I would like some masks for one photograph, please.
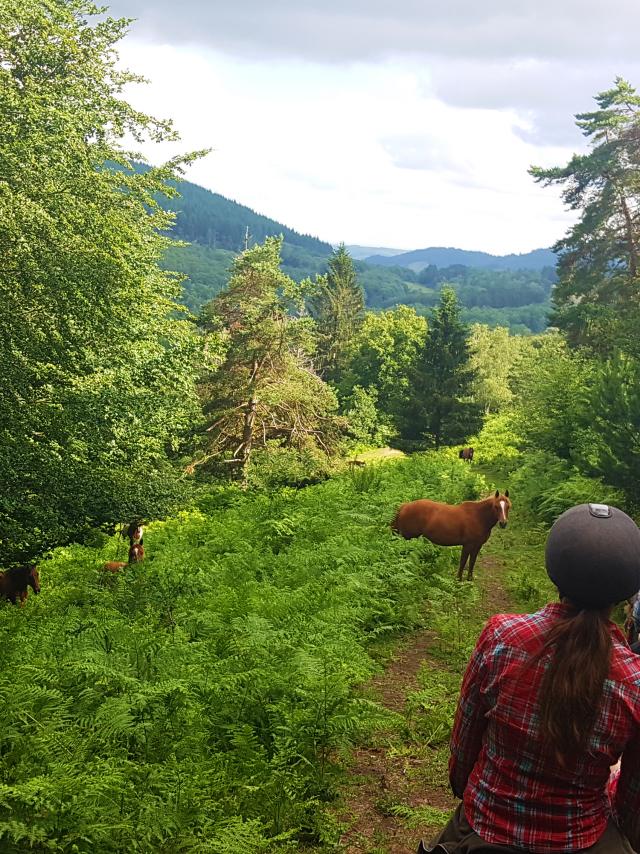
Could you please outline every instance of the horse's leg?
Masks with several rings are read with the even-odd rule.
[[[470,582],[473,578],[473,573],[475,565],[481,546],[477,546],[479,548],[470,550],[470,556],[468,572],[468,579]]]
[[[467,546],[463,544],[462,549],[458,573],[458,580],[462,582],[462,577],[464,569],[467,559],[469,555],[469,550]]]

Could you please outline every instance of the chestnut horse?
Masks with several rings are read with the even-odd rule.
[[[116,573],[118,572],[129,564],[141,562],[144,558],[144,549],[142,545],[138,543],[135,543],[130,546],[128,557],[128,563],[120,561],[115,561],[107,562],[102,566],[102,570],[107,572]]]
[[[391,528],[406,539],[424,536],[436,545],[445,546],[462,545],[462,550],[458,572],[458,580],[462,580],[462,576],[465,565],[469,559],[468,580],[472,580],[475,563],[481,547],[488,539],[494,526],[498,523],[502,529],[506,527],[511,503],[508,489],[502,496],[497,489],[495,495],[481,501],[466,501],[456,506],[424,499],[402,504],[396,513]]]
[[[15,604],[18,597],[22,607],[28,595],[28,587],[31,586],[35,594],[40,593],[40,587],[39,574],[36,566],[32,564],[19,567],[14,567],[4,572],[0,572],[0,596]]]
[[[467,462],[471,462],[474,457],[474,447],[467,447],[460,450],[459,454],[459,458]]]
[[[142,522],[135,521],[127,525],[122,525],[121,534],[123,538],[129,538],[130,544],[131,546],[138,543],[143,546],[143,538],[144,528]]]

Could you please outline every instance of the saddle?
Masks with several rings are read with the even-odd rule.
[[[417,850],[417,854],[452,854],[443,843],[437,843],[434,847],[426,846],[421,839]]]

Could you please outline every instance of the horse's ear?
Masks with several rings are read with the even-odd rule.
[[[505,497],[509,498],[509,491],[508,488],[505,492]]]
[[[496,490],[495,495],[494,497],[498,498],[500,493],[499,494],[499,490]]]

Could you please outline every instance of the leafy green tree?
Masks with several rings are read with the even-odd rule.
[[[5,0],[0,6],[0,264],[0,383],[0,564],[34,558],[47,548],[80,536],[85,529],[135,515],[154,516],[165,512],[181,489],[167,457],[179,449],[182,436],[199,415],[193,377],[199,342],[175,301],[180,292],[179,278],[159,269],[158,262],[171,240],[163,236],[172,222],[155,201],[170,179],[178,177],[186,157],[140,175],[130,170],[123,138],[159,140],[177,138],[171,127],[132,108],[122,96],[125,86],[139,78],[118,68],[116,46],[126,31],[127,21],[104,18],[87,0]]]
[[[362,323],[364,312],[364,293],[358,281],[353,262],[344,244],[340,244],[329,259],[327,275],[317,279],[316,292],[308,302],[309,310],[317,325],[318,347],[317,361],[320,375],[334,382],[338,381],[348,361],[350,348],[354,337]]]
[[[419,352],[424,344],[427,331],[427,321],[408,306],[399,306],[395,309],[377,313],[366,312],[362,325],[353,341],[351,358],[340,385],[340,391],[343,396],[350,396],[354,388],[359,386],[370,391],[375,391],[377,408],[382,415],[390,417],[397,428],[397,420],[408,404],[411,394],[410,374]]]
[[[279,440],[284,446],[300,448],[311,442],[331,451],[337,437],[337,425],[331,414],[338,407],[334,391],[314,373],[311,362],[313,346],[313,323],[304,313],[304,295],[308,282],[296,283],[280,270],[280,253],[282,238],[265,239],[264,244],[249,249],[235,259],[229,284],[202,312],[207,327],[222,335],[226,351],[220,366],[201,386],[208,421],[206,450],[196,466],[222,460],[235,469],[245,484],[252,451],[256,446],[264,447],[269,440]]]
[[[441,291],[439,304],[434,311],[427,337],[412,373],[412,398],[405,412],[402,424],[404,437],[410,439],[424,438],[438,450],[442,444],[456,444],[464,441],[479,429],[482,423],[481,407],[471,398],[475,374],[470,365],[469,331],[460,318],[460,308],[454,289],[446,287]]]
[[[555,312],[551,322],[567,332],[572,343],[587,343],[598,353],[608,353],[619,344],[619,335],[630,338],[638,321],[640,229],[640,97],[627,81],[616,77],[614,87],[596,96],[597,110],[577,115],[577,124],[590,142],[591,150],[585,155],[574,155],[566,166],[548,169],[533,167],[530,171],[538,183],[563,186],[563,199],[570,209],[580,212],[580,219],[553,248],[560,253],[558,268],[559,282],[553,294]]]
[[[377,390],[373,385],[366,389],[356,385],[342,405],[349,425],[349,432],[357,444],[378,446],[385,445],[389,438],[394,434],[394,430],[390,423],[390,419],[379,411],[377,404]]]
[[[470,346],[470,364],[475,372],[473,391],[474,400],[482,407],[485,414],[499,412],[512,402],[513,394],[509,382],[510,372],[521,348],[522,338],[510,334],[507,328],[500,326],[492,329],[485,325],[475,324],[471,327]]]
[[[577,461],[584,467],[588,459],[595,459],[592,450],[593,440],[585,426],[587,420],[585,416],[587,393],[592,381],[593,364],[584,354],[570,350],[563,335],[557,332],[523,340],[520,354],[511,373],[511,386],[515,396],[515,418],[517,431],[523,438],[528,449],[547,451],[566,460]]]

